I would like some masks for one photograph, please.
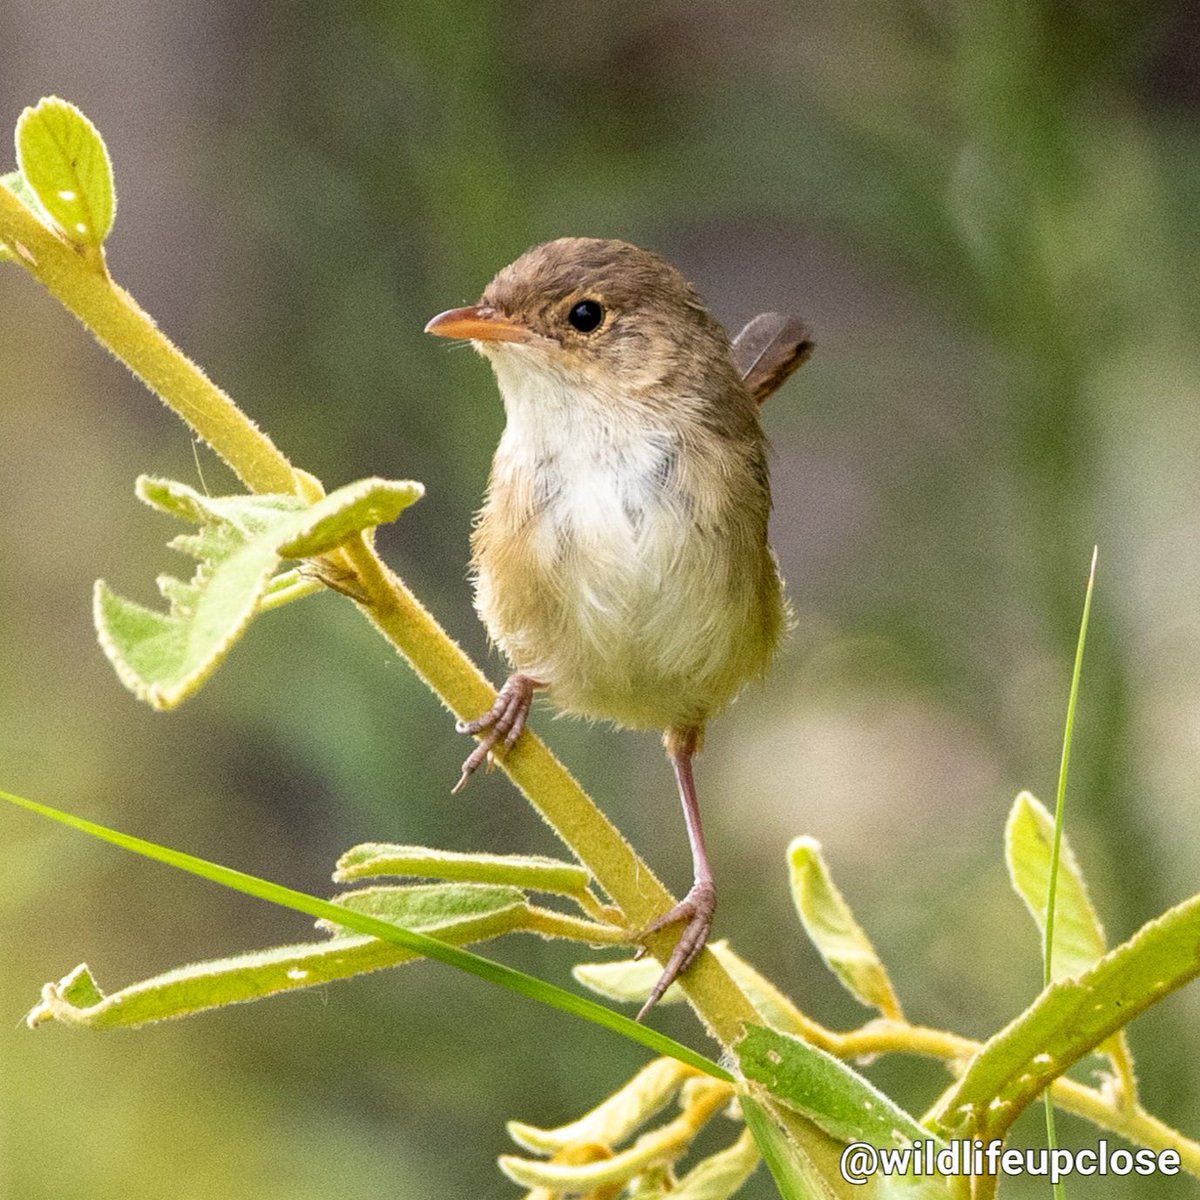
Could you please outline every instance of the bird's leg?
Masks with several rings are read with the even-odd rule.
[[[686,923],[663,971],[637,1017],[640,1021],[679,975],[689,968],[705,945],[715,912],[715,889],[705,847],[703,832],[692,772],[692,759],[699,747],[703,731],[694,729],[669,730],[664,740],[675,773],[691,848],[694,876],[693,885],[682,901],[646,926],[640,938],[677,922]]]
[[[545,684],[526,675],[515,673],[509,677],[501,688],[491,709],[473,721],[456,721],[456,732],[470,734],[483,734],[477,746],[464,762],[460,779],[452,790],[452,794],[457,794],[466,786],[470,777],[488,758],[501,742],[504,752],[512,748],[525,727],[535,690]]]

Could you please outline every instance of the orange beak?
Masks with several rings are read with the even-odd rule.
[[[434,317],[425,327],[425,332],[444,337],[485,341],[499,341],[521,343],[528,343],[537,339],[537,335],[525,326],[505,318],[493,309],[482,305],[477,305],[448,310]]]

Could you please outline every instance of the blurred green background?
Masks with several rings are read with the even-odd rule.
[[[497,681],[466,583],[467,536],[503,417],[486,365],[420,333],[430,314],[475,298],[492,273],[533,243],[566,233],[625,237],[660,250],[684,270],[731,329],[769,307],[802,313],[815,329],[817,356],[764,411],[774,448],[775,540],[800,623],[771,677],[714,725],[698,774],[722,899],[717,929],[824,1022],[849,1027],[864,1016],[815,959],[791,915],[782,854],[790,836],[815,835],[916,1020],[986,1037],[1028,1002],[1040,980],[1036,935],[1001,866],[1002,823],[1020,787],[1052,800],[1071,657],[1090,550],[1100,544],[1100,574],[1075,747],[1068,827],[1113,941],[1196,889],[1200,687],[1200,372],[1196,216],[1200,185],[1200,15],[1194,3],[960,1],[941,4],[489,2],[178,5],[9,0],[0,9],[0,122],[51,92],[79,103],[109,141],[121,204],[108,252],[113,274],[294,458],[332,486],[370,473],[424,480],[428,497],[379,538],[386,556]],[[140,1032],[97,1034],[20,1027],[40,985],[86,959],[108,990],[185,961],[306,936],[305,922],[9,811],[0,815],[0,1192],[6,1197],[327,1198],[516,1196],[494,1167],[508,1117],[561,1124],[608,1094],[644,1060],[633,1046],[431,964]],[[155,715],[121,689],[90,632],[93,579],[149,603],[175,528],[132,498],[139,471],[225,488],[229,478],[177,423],[16,267],[0,269],[0,515],[0,786],[323,895],[338,851],[364,839],[556,853],[555,841],[500,774],[448,797],[465,749],[439,706],[345,602],[324,596],[263,619],[201,695],[172,716]],[[687,841],[657,739],[563,722],[534,722],[673,887],[688,882]],[[1198,1133],[1197,990],[1172,997],[1131,1028],[1147,1105],[1171,1123]],[[868,1073],[920,1113],[945,1078],[932,1064],[886,1059]],[[571,949],[513,942],[488,952],[565,982]],[[1192,1181],[1090,1181],[1094,1197],[1195,1195]],[[701,1044],[688,1013],[663,1010],[655,1022]],[[1092,1128],[1062,1119],[1063,1144],[1093,1144]],[[1018,1127],[1018,1144],[1040,1144],[1040,1118]],[[773,1194],[761,1170],[744,1195]]]

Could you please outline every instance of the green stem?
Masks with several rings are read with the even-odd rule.
[[[622,912],[630,929],[635,931],[672,905],[672,898],[646,864],[540,739],[528,731],[500,764],[536,810],[585,866]],[[468,719],[489,708],[497,695],[487,679],[361,536],[341,549],[339,565],[351,573],[362,596],[359,606],[457,718]],[[739,1035],[744,1022],[760,1020],[749,1000],[712,954],[706,952],[679,982],[709,1031],[728,1048]],[[650,952],[664,962],[676,933],[667,929],[646,939]]]
[[[607,924],[602,924],[549,909],[532,906],[524,913],[525,923],[520,926],[521,930],[549,938],[562,938],[586,943],[592,945],[622,944],[624,940],[620,929]]]
[[[34,218],[8,190],[0,187],[0,240],[15,249],[18,261],[225,460],[251,491],[313,493],[316,484],[290,462],[209,378],[162,335],[147,314],[101,270]],[[671,897],[642,860],[541,741],[529,731],[501,764],[524,794],[620,908],[630,928],[638,929],[671,904]],[[496,694],[489,682],[361,536],[333,555],[360,588],[359,606],[454,714],[468,719],[489,708]],[[885,1021],[848,1035],[831,1032],[796,1014],[807,1039],[845,1057],[899,1051],[958,1061],[978,1050],[978,1044],[949,1033]],[[1098,1092],[1061,1077],[1051,1087],[1059,1105],[1131,1140],[1158,1149],[1177,1148],[1187,1170],[1200,1174],[1200,1147],[1137,1107],[1117,1106]],[[715,1037],[727,1047],[738,1037],[745,1022],[759,1019],[748,998],[711,953],[706,953],[680,981],[695,1010]],[[675,936],[668,929],[647,939],[651,952],[662,958]],[[277,602],[293,597],[285,588]]]
[[[303,576],[299,568],[282,573],[273,578],[258,605],[258,613],[266,612],[324,590],[326,586],[317,578]]]
[[[0,187],[0,241],[15,249],[17,260],[214,449],[254,493],[312,492],[314,481],[292,464],[222,390],[168,340],[132,297],[32,215],[9,190]],[[635,932],[671,906],[674,900],[634,850],[539,739],[528,731],[502,765],[517,786],[623,912],[628,929]],[[491,706],[496,693],[486,678],[361,536],[329,557],[351,577],[346,592],[456,716],[470,719]],[[728,1049],[746,1023],[758,1019],[752,1004],[711,953],[705,953],[680,983],[707,1028]],[[645,939],[650,952],[664,962],[677,932],[669,928]]]
[[[17,261],[90,330],[100,343],[121,360],[229,464],[251,491],[263,493],[290,493],[299,489],[290,463],[269,439],[199,367],[178,350],[128,294],[111,280],[102,264],[90,263],[78,250],[40,222],[7,188],[0,187],[0,240],[14,249]]]

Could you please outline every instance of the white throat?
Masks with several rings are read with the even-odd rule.
[[[649,532],[645,527],[669,500],[664,491],[677,449],[677,439],[667,427],[647,427],[645,413],[605,382],[594,377],[581,384],[542,359],[532,362],[520,351],[490,355],[506,408],[506,425],[494,460],[498,482],[523,480],[536,499],[547,536],[565,529],[588,543],[618,543],[631,550],[633,541]]]

